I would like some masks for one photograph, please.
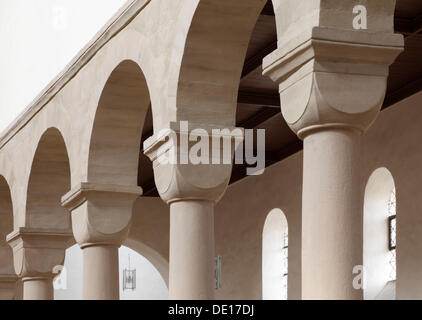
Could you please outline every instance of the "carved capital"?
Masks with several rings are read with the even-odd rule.
[[[290,51],[300,44],[304,43],[310,39],[314,27],[330,28],[340,30],[355,30],[354,21],[364,19],[366,23],[360,26],[367,29],[359,29],[358,32],[366,30],[375,33],[383,33],[392,34],[394,31],[394,16],[396,5],[396,0],[312,0],[308,1],[286,0],[273,0],[275,15],[277,23],[278,47]]]
[[[377,116],[384,100],[386,90],[389,67],[403,50],[403,37],[386,31],[351,30],[328,27],[315,27],[310,28],[309,38],[302,42],[295,43],[291,40],[264,59],[263,68],[263,73],[279,84],[282,114],[289,125],[302,139],[311,131],[334,127],[349,128],[363,132],[370,126]]]
[[[73,242],[73,236],[70,230],[54,229],[19,228],[7,236],[6,240],[13,249],[13,254],[14,266],[16,274],[24,280],[27,278],[50,278],[54,277],[53,268],[59,265],[63,265],[65,256],[65,249],[69,247]]]
[[[243,141],[243,128],[226,128],[205,124],[190,123],[186,130],[177,123],[170,123],[169,127],[160,131],[157,135],[150,137],[144,144],[144,153],[150,158],[153,163],[155,182],[158,191],[162,199],[169,204],[176,201],[185,200],[196,200],[216,202],[222,197],[228,185],[231,176],[233,155],[237,144]],[[191,158],[193,147],[200,141],[209,147],[203,148],[201,154],[202,161],[198,163]]]
[[[102,184],[82,183],[62,197],[62,206],[66,207],[72,214],[72,228],[75,239],[82,248],[94,245],[111,245],[120,246],[125,240],[129,231],[134,201],[142,194],[142,188],[135,186],[125,186]]]

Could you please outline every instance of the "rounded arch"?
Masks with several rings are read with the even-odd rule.
[[[287,300],[287,272],[288,228],[288,224],[286,216],[281,209],[273,209],[267,216],[263,229],[262,242],[262,296],[264,300]]]
[[[142,129],[150,104],[150,95],[145,76],[137,63],[131,60],[124,60],[113,70],[104,87],[98,104],[92,129],[89,149],[88,170],[88,181],[95,183],[127,185],[137,186],[137,176]]]
[[[3,283],[0,289],[0,300],[8,300],[16,298],[17,291],[16,284],[16,275],[14,270],[13,257],[13,251],[6,241],[6,236],[13,231],[13,206],[10,188],[6,179],[0,174],[0,241],[0,278],[3,278]]]
[[[192,15],[190,25],[183,27],[188,29],[184,50],[176,52],[182,55],[180,69],[174,70],[173,75],[177,80],[174,92],[170,92],[170,96],[177,96],[176,107],[170,105],[170,111],[176,111],[174,118],[178,121],[183,119],[198,123],[210,123],[223,126],[233,126],[235,122],[238,88],[246,53],[252,32],[260,13],[265,5],[265,1],[247,0],[190,0],[185,3]]]
[[[373,171],[366,184],[364,200],[364,219],[363,248],[363,261],[365,269],[365,280],[364,299],[395,299],[395,282],[391,275],[395,270],[395,261],[391,262],[395,255],[389,247],[389,241],[390,237],[389,230],[389,218],[391,211],[391,206],[394,206],[393,210],[395,211],[395,194],[396,190],[394,178],[390,171],[384,166]]]
[[[6,236],[13,231],[13,206],[10,188],[8,183],[6,179],[1,175],[0,176],[0,220],[1,220],[0,227],[0,257],[2,257],[0,260],[0,275],[9,274],[14,274],[12,252],[10,247],[6,241]]]
[[[60,132],[57,128],[51,127],[44,132],[39,141],[33,160],[30,173],[27,192],[26,213],[26,219],[25,226],[36,228],[50,228],[68,230],[71,228],[70,215],[66,209],[61,206],[61,197],[69,190],[71,185],[70,176],[70,166],[68,154],[65,142]]]

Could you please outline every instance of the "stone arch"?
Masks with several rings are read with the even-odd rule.
[[[131,60],[123,60],[111,73],[103,90],[97,107],[90,141],[88,167],[88,181],[92,183],[136,186],[142,129],[150,104],[150,95],[145,77],[139,65]]]
[[[6,236],[13,231],[13,206],[11,194],[8,182],[6,180],[1,174],[0,177],[0,217],[1,221],[0,226],[0,300],[9,300],[15,298],[16,290],[16,275],[14,270],[12,249],[6,241]]]
[[[180,69],[173,70],[171,82],[177,84],[171,90],[170,97],[176,97],[176,107],[169,106],[170,117],[176,121],[187,120],[196,123],[209,123],[224,126],[233,126],[235,122],[238,89],[244,61],[249,42],[252,32],[260,13],[266,2],[262,0],[197,0],[193,1],[189,0],[186,5],[186,11],[190,11],[191,16],[190,25],[184,27],[187,34],[183,52],[179,52],[181,61]]]
[[[364,205],[363,261],[365,269],[366,288],[364,290],[364,299],[395,298],[395,281],[392,281],[390,277],[392,267],[390,264],[391,254],[388,244],[389,237],[388,218],[389,204],[393,190],[396,188],[394,179],[390,171],[384,166],[373,171],[368,180],[365,188]]]
[[[283,265],[284,255],[286,252],[284,248],[285,244],[284,242],[285,238],[288,234],[288,224],[286,216],[281,209],[273,209],[267,216],[263,229],[262,240],[262,296],[264,300],[283,300],[287,299],[287,283],[282,282],[288,279],[283,279],[282,271],[284,267]],[[285,267],[287,272],[287,264]]]
[[[13,206],[10,188],[8,183],[6,179],[0,174],[0,201],[1,205],[0,208],[0,217],[1,221],[0,228],[0,241],[1,245],[6,244],[6,236],[13,231]]]
[[[69,159],[66,145],[62,136],[58,129],[51,127],[44,132],[40,139],[32,162],[29,180],[27,189],[26,218],[25,226],[33,228],[56,229],[70,230],[71,227],[70,216],[67,210],[61,206],[61,198],[70,188],[71,184]]]

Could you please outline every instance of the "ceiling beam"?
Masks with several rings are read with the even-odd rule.
[[[246,60],[243,68],[241,77],[242,79],[244,78],[255,70],[262,65],[262,62],[265,57],[277,49],[277,40],[275,40],[258,51],[258,53]]]
[[[251,117],[246,120],[239,123],[238,126],[247,129],[253,129],[257,127],[263,123],[271,119],[277,115],[281,113],[279,109],[264,107],[262,107],[261,110]]]
[[[248,92],[250,91],[239,91],[238,94],[238,103],[248,104],[255,105],[266,106],[270,108],[280,109],[280,95],[277,93],[271,94],[273,93]]]

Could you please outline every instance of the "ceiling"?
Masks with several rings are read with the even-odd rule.
[[[271,1],[269,1],[262,12],[254,29],[247,53],[240,83],[238,98],[236,125],[248,129],[266,129],[266,166],[274,164],[299,151],[303,148],[303,144],[289,128],[285,122],[280,112],[280,100],[278,92],[278,86],[268,78],[262,75],[262,59],[277,48],[277,41],[275,19]],[[383,108],[387,108],[397,102],[417,92],[422,90],[422,0],[397,0],[395,19],[395,31],[405,36],[405,50],[390,68],[387,93]],[[144,188],[144,196],[158,196],[155,186],[151,162],[141,152],[139,169],[138,184]],[[246,167],[242,165],[235,165],[232,173],[231,184],[246,177]],[[144,128],[143,141],[152,134],[152,117],[149,113]]]

